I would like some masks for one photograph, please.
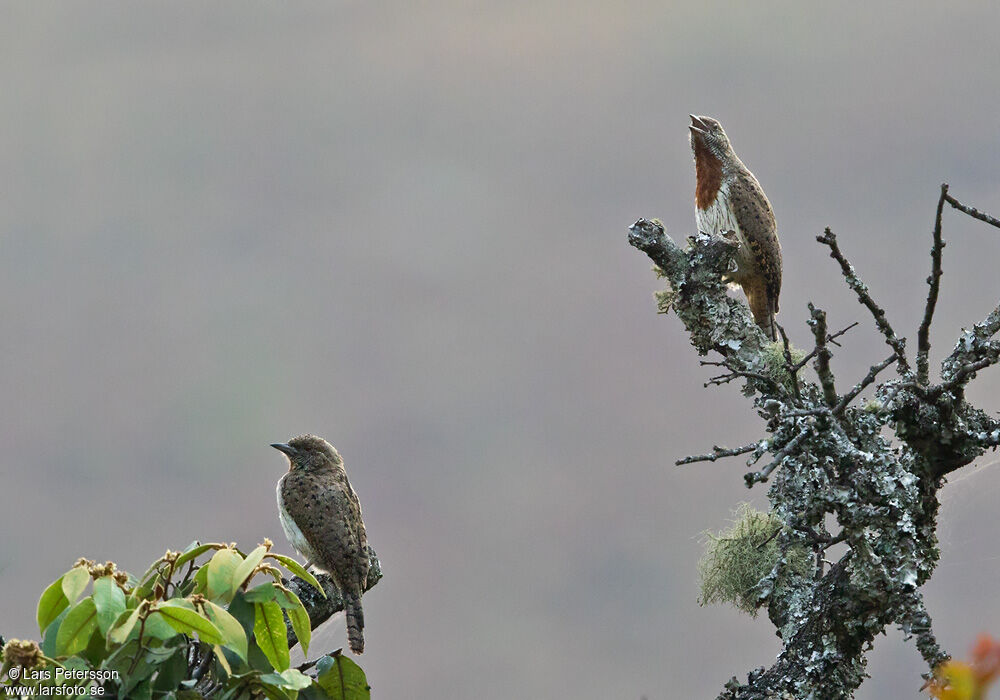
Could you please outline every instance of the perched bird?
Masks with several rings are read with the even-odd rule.
[[[735,153],[720,123],[713,118],[690,115],[690,140],[694,156],[696,175],[696,218],[699,231],[712,235],[735,231],[740,244],[734,260],[736,267],[725,276],[725,281],[739,285],[746,295],[754,320],[773,341],[777,339],[774,317],[777,312],[782,272],[781,248],[777,236],[775,218],[770,204],[758,181]]]
[[[369,569],[367,540],[359,499],[349,482],[341,456],[331,444],[322,438],[309,434],[296,437],[285,443],[275,443],[270,445],[288,456],[290,469],[277,483],[277,500],[282,528],[294,548],[314,567],[330,575],[343,595],[349,644],[353,653],[362,654],[364,646],[363,630],[364,622],[361,600]]]

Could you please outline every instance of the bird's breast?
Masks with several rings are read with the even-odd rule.
[[[719,235],[730,230],[735,231],[739,236],[740,232],[737,220],[729,199],[728,187],[723,183],[719,188],[712,202],[703,207],[696,205],[696,220],[699,231],[712,235]]]
[[[296,523],[294,517],[290,514],[283,487],[288,474],[278,482],[276,491],[280,522],[287,538],[299,554],[315,565],[316,561],[316,555],[301,529]]]

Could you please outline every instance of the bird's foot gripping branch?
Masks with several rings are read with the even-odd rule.
[[[943,477],[1000,444],[1000,421],[966,402],[963,390],[979,371],[1000,361],[1000,304],[986,319],[963,333],[941,365],[941,382],[931,383],[928,370],[929,332],[939,291],[942,250],[941,222],[944,203],[999,228],[999,221],[957,202],[944,185],[937,205],[927,301],[913,369],[905,346],[829,230],[817,238],[838,264],[848,287],[867,310],[890,352],[845,391],[838,386],[830,363],[837,338],[853,326],[831,334],[824,311],[810,304],[806,320],[814,340],[808,353],[792,348],[782,330],[780,342],[771,343],[754,323],[744,302],[731,298],[721,280],[739,244],[733,238],[697,235],[683,249],[671,240],[658,222],[641,219],[629,229],[629,243],[648,255],[669,287],[656,295],[661,311],[673,311],[684,325],[698,354],[716,353],[719,359],[701,363],[722,368],[705,386],[739,380],[763,421],[767,436],[740,448],[715,447],[712,452],[678,460],[678,465],[747,454],[747,486],[768,482],[772,515],[779,521],[773,559],[756,588],[758,608],[765,608],[783,644],[773,666],[752,670],[744,683],[733,677],[719,697],[731,700],[775,698],[849,698],[865,677],[865,653],[878,633],[895,624],[912,640],[928,665],[928,676],[947,657],[935,640],[920,590],[939,560],[936,522]],[[799,374],[811,362],[818,380],[806,381]],[[874,398],[859,406],[855,401],[869,388]],[[831,548],[842,543],[843,554],[830,563]],[[803,570],[801,552],[810,551],[812,564]],[[879,381],[880,374],[892,366],[897,376]],[[827,527],[828,515],[837,521],[832,531]],[[882,436],[885,427],[895,435],[895,440]]]

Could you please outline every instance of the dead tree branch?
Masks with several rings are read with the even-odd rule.
[[[902,376],[907,377],[912,373],[905,352],[905,339],[897,337],[886,317],[884,310],[875,303],[871,296],[868,288],[857,275],[854,268],[840,251],[835,234],[828,227],[822,236],[818,236],[817,241],[829,247],[831,256],[840,264],[843,275],[848,285],[856,294],[860,302],[871,312],[878,328],[885,338],[887,343],[895,351],[898,370]]]
[[[715,447],[711,453],[678,460],[682,464],[750,453],[749,466],[771,451],[773,458],[764,467],[745,476],[748,486],[767,481],[771,509],[784,525],[775,533],[779,552],[770,573],[759,582],[760,600],[782,641],[782,651],[771,668],[752,671],[745,681],[729,681],[720,700],[762,700],[774,698],[849,699],[865,677],[865,652],[888,625],[896,625],[913,638],[930,671],[947,657],[937,643],[921,593],[939,558],[936,530],[942,477],[1000,445],[1000,420],[965,401],[964,389],[978,372],[1000,361],[1000,305],[971,329],[963,332],[941,366],[941,383],[931,385],[929,373],[930,330],[939,293],[944,243],[942,216],[944,202],[977,219],[1000,228],[1000,220],[957,202],[943,184],[935,216],[928,296],[917,340],[916,373],[908,362],[904,339],[897,334],[829,230],[816,240],[828,247],[850,289],[871,314],[892,355],[876,364],[844,395],[837,394],[829,347],[844,331],[829,335],[825,312],[809,304],[813,348],[798,362],[782,328],[783,351],[778,359],[741,300],[729,296],[721,280],[739,243],[729,238],[698,234],[682,249],[667,236],[659,223],[642,219],[630,228],[629,243],[650,256],[668,282],[669,307],[684,324],[697,353],[718,352],[722,360],[707,362],[730,370],[708,383],[745,379],[743,390],[765,422],[769,436],[734,449]],[[815,554],[809,576],[790,565],[789,553],[805,546]],[[840,560],[827,566],[823,553],[837,541],[848,546]],[[798,371],[813,359],[820,382],[803,381]],[[864,390],[874,386],[874,400],[860,408],[851,404]],[[879,382],[879,374],[894,363],[899,377]],[[825,525],[831,514],[839,525],[838,535],[829,535]],[[895,432],[897,443],[882,436],[885,429]]]
[[[970,216],[1000,229],[1000,220],[988,214],[979,211],[975,208],[964,205],[945,192],[944,198],[952,207]],[[943,185],[944,189],[947,190],[947,185]]]
[[[829,407],[836,405],[838,398],[833,375],[830,366],[831,351],[826,347],[827,329],[826,315],[824,311],[815,308],[811,302],[807,305],[811,316],[810,324],[813,330],[816,343],[815,352],[816,362],[815,366],[823,391],[824,399]]]
[[[739,447],[730,449],[714,445],[712,453],[700,455],[692,455],[676,461],[675,465],[679,466],[702,461],[707,461],[714,462],[721,458],[741,455],[756,450],[760,443],[753,443]]]

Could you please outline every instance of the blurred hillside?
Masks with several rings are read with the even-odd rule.
[[[941,180],[964,202],[1000,215],[1000,76],[995,31],[1000,12],[992,3],[880,3],[850,12],[806,4],[655,3],[441,2],[406,5],[386,2],[10,4],[0,9],[0,174],[0,393],[3,493],[0,515],[0,634],[35,637],[34,606],[41,589],[82,555],[135,569],[197,538],[254,544],[268,536],[290,554],[277,521],[273,490],[284,464],[268,444],[308,430],[329,438],[342,452],[387,576],[366,599],[366,672],[380,698],[713,698],[728,677],[771,662],[779,646],[767,622],[696,604],[700,532],[722,526],[739,500],[764,498],[744,488],[740,461],[674,468],[675,457],[756,438],[763,428],[735,386],[709,389],[676,319],[656,316],[649,262],[626,244],[625,230],[638,216],[659,216],[678,238],[693,229],[693,169],[686,131],[688,112],[718,116],[775,207],[786,264],[780,320],[799,344],[808,343],[806,301],[821,303],[836,328],[861,319],[833,360],[843,383],[861,377],[885,350],[815,237],[829,224],[899,328],[914,336],[922,312],[934,207]],[[944,493],[941,564],[926,595],[942,645],[963,654],[979,630],[1000,631],[998,524],[1000,465],[967,467]],[[932,360],[943,358],[960,328],[983,318],[1000,296],[997,231],[948,212],[944,276]],[[919,654],[896,633],[877,643],[859,699],[917,696]],[[1000,411],[1000,372],[978,378],[969,399]],[[326,633],[327,649],[344,644],[340,619]]]

